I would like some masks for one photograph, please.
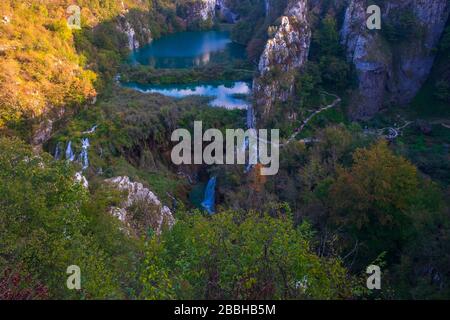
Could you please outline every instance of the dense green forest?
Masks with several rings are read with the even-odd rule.
[[[245,128],[247,111],[211,107],[209,97],[197,96],[176,99],[156,94],[147,94],[118,85],[118,73],[123,81],[157,85],[199,83],[216,80],[251,81],[257,72],[258,61],[273,28],[279,25],[287,0],[270,1],[273,9],[265,16],[263,0],[228,1],[240,20],[231,25],[220,19],[189,20],[194,0],[77,0],[81,14],[81,30],[68,28],[66,9],[73,1],[7,0],[0,3],[0,97],[0,299],[450,299],[450,131],[450,26],[446,28],[438,47],[435,64],[426,83],[408,107],[394,106],[365,121],[353,121],[348,115],[351,91],[357,87],[357,75],[340,42],[341,11],[328,8],[314,12],[310,54],[305,67],[294,72],[293,96],[276,104],[277,114],[258,123],[267,128],[279,128],[284,142],[297,133],[294,140],[281,149],[279,174],[262,177],[259,164],[244,174],[244,165],[193,165],[179,168],[170,162],[171,134],[177,127],[192,130],[194,121],[203,121],[204,128]],[[159,69],[129,63],[128,38],[118,26],[124,18],[136,29],[136,37],[142,44],[146,36],[138,26],[146,26],[153,40],[178,31],[231,30],[231,40],[246,47],[246,60],[186,69]],[[150,191],[173,212],[174,223],[156,225],[163,206],[136,201],[128,207],[126,224],[115,216],[112,208],[121,208],[130,195],[107,181],[116,177],[128,177]],[[69,142],[74,150],[81,151],[86,132],[95,125],[95,134],[90,134],[89,167],[84,169],[81,161],[68,162],[54,157],[57,150],[64,153]],[[216,213],[212,216],[197,206],[210,176],[217,176]],[[390,21],[382,36],[386,44],[402,42],[400,28],[408,28],[411,17],[406,14],[401,19]],[[368,290],[366,268],[374,263],[383,269],[383,290]],[[66,268],[76,264],[82,271],[82,290],[68,290]],[[303,123],[312,112],[333,102],[337,96],[342,103]],[[402,128],[400,137],[387,139],[392,124]],[[265,80],[277,79],[283,71],[274,67]]]

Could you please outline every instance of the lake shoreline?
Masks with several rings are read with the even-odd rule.
[[[229,31],[211,31],[191,31],[175,33],[161,37],[144,47],[132,53],[129,58],[129,62],[121,68],[119,84],[124,87],[133,89],[146,94],[159,94],[178,99],[194,95],[203,96],[211,98],[210,105],[214,107],[223,107],[229,109],[248,109],[251,103],[248,101],[252,91],[251,87],[254,74],[254,66],[248,62],[246,58],[245,47],[232,42]]]
[[[228,109],[248,109],[251,103],[246,98],[250,96],[251,92],[251,82],[246,82],[239,81],[235,82],[217,82],[215,85],[210,83],[202,85],[191,84],[189,85],[143,85],[131,82],[121,82],[120,85],[126,88],[138,91],[145,94],[160,94],[172,98],[178,99],[185,98],[189,96],[202,96],[211,98],[209,105],[213,107],[222,107]]]

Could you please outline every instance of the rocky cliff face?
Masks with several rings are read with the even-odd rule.
[[[359,87],[353,98],[351,105],[351,116],[356,119],[364,119],[372,117],[384,106],[392,104],[406,104],[412,100],[425,81],[429,74],[435,58],[434,52],[443,31],[449,15],[450,5],[447,0],[420,0],[386,1],[382,7],[382,30],[374,31],[369,31],[366,25],[368,1],[352,0],[347,8],[341,33],[342,39],[342,44],[346,47],[348,59],[355,65],[359,82]],[[389,42],[384,35],[383,29],[390,20],[400,21],[407,12],[411,12],[417,33],[398,43]]]
[[[256,104],[256,111],[262,119],[269,117],[274,104],[278,101],[286,101],[292,93],[294,82],[294,71],[303,67],[307,60],[311,39],[311,31],[307,19],[307,0],[297,0],[289,3],[284,15],[281,18],[281,23],[278,27],[273,36],[268,40],[258,65],[259,75],[254,81],[254,93]]]
[[[129,177],[116,177],[105,181],[115,186],[120,190],[128,193],[126,200],[122,203],[120,207],[115,207],[111,209],[111,213],[120,220],[137,233],[146,232],[146,229],[151,228],[159,235],[164,227],[173,227],[175,220],[170,209],[162,204],[156,195],[151,191],[140,183],[131,181]]]
[[[233,12],[228,3],[227,0],[216,0],[216,2],[215,7],[218,13],[218,17],[228,23],[235,23],[239,20],[239,16],[235,13]]]
[[[450,2],[446,0],[386,0],[379,4],[382,10],[382,30],[369,30],[366,23],[369,16],[366,9],[374,2],[366,0],[339,0],[334,2],[334,8],[345,8],[345,15],[341,31],[341,43],[345,48],[348,60],[354,64],[358,79],[358,88],[354,93],[351,100],[350,116],[355,119],[366,119],[372,117],[382,108],[393,104],[400,105],[409,103],[415,96],[429,75],[435,58],[435,50],[447,22],[450,10]],[[259,62],[259,75],[254,82],[256,109],[259,118],[263,119],[269,117],[275,102],[285,102],[292,94],[293,84],[292,71],[301,69],[307,60],[313,26],[311,21],[311,15],[319,16],[328,14],[337,15],[340,10],[323,10],[330,5],[322,0],[293,0],[288,2],[288,7],[281,19],[281,23],[273,37],[269,39]],[[399,41],[389,39],[388,28],[398,33]],[[271,11],[271,1],[265,1],[267,13]],[[402,35],[402,23],[406,23],[404,27],[406,35]]]
[[[141,14],[129,15],[127,16],[122,14],[118,17],[118,21],[117,26],[120,32],[124,33],[127,37],[128,41],[127,44],[128,48],[132,51],[137,49],[146,44],[152,41],[152,34],[150,30],[147,25],[148,24],[146,15],[142,13]]]
[[[216,5],[217,0],[195,0],[185,6],[186,11],[186,18],[188,25],[193,24],[197,22],[206,22],[210,20],[214,19],[215,15]]]
[[[184,7],[187,9],[187,23],[192,24],[199,21],[204,22],[211,21],[218,18],[228,23],[236,23],[239,17],[231,8],[227,0],[196,0]]]

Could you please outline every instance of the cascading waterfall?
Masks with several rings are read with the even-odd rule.
[[[66,149],[65,156],[66,160],[70,162],[73,162],[75,159],[75,155],[72,149],[72,143],[70,140],[69,142]]]
[[[135,39],[136,32],[129,22],[125,20],[124,27],[124,32],[126,33],[128,40],[128,46],[131,52],[137,49],[138,45],[136,40]]]
[[[249,138],[248,140],[246,137],[244,145],[245,150],[249,149],[249,162],[246,167],[245,172],[246,173],[250,172],[253,166],[251,163],[255,163],[257,159],[250,159],[251,155],[256,155],[257,158],[258,150],[258,145],[259,144],[255,143],[250,146]],[[250,129],[255,129],[256,125],[255,126],[256,121],[255,119],[254,110],[252,104],[249,104],[247,111],[247,128]],[[253,153],[251,152],[250,147],[254,148]]]
[[[90,142],[88,138],[84,138],[81,140],[82,146],[82,148],[78,158],[76,159],[81,163],[82,167],[82,170],[86,170],[89,166],[89,163],[88,150],[90,146]],[[74,162],[76,157],[72,147],[72,141],[69,141],[65,152],[65,159],[70,162]],[[57,160],[61,160],[62,156],[62,145],[59,141],[56,147],[54,158]],[[89,131],[94,132],[97,126],[95,126]]]
[[[254,110],[252,104],[249,104],[247,110],[247,127],[248,129],[252,129],[255,128],[255,119]]]
[[[214,214],[215,210],[215,193],[216,181],[216,177],[212,177],[209,181],[205,190],[205,195],[204,200],[201,204],[202,207],[210,214]]]
[[[58,142],[55,149],[54,159],[57,160],[61,160],[63,151],[62,149],[62,145],[61,142]]]
[[[89,167],[88,150],[89,146],[90,148],[90,143],[88,138],[84,138],[83,140],[82,138],[82,150],[80,154],[80,160],[82,165],[82,169],[85,170]]]

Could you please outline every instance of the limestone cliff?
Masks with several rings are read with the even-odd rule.
[[[279,19],[281,23],[267,42],[259,63],[259,75],[254,79],[255,107],[258,118],[264,120],[274,113],[273,106],[278,102],[285,102],[293,94],[293,72],[301,70],[308,58],[312,29],[316,28],[317,20],[327,15],[334,15],[337,21],[342,21],[341,10],[345,14],[340,31],[341,35],[341,43],[345,48],[347,58],[355,67],[358,80],[357,88],[352,95],[350,110],[350,116],[354,119],[366,119],[373,116],[384,107],[407,104],[413,99],[427,78],[434,63],[435,51],[449,16],[450,2],[446,0],[406,0],[402,1],[390,0],[379,2],[382,12],[382,30],[369,30],[366,23],[369,16],[366,9],[375,2],[367,0],[338,0],[331,4],[322,0],[290,0],[283,16]],[[267,12],[273,11],[271,6],[272,1],[265,2]]]
[[[217,11],[217,15],[216,16],[222,20],[223,20],[228,23],[234,23],[238,21],[239,19],[239,15],[232,11],[232,10],[229,5],[227,0],[216,0],[216,2],[215,7]]]
[[[356,119],[363,119],[372,117],[384,106],[395,104],[403,105],[410,102],[424,83],[429,74],[435,58],[434,52],[442,33],[449,15],[450,5],[447,0],[421,0],[385,1],[382,10],[382,30],[369,31],[366,25],[368,1],[352,0],[346,11],[344,23],[341,31],[342,43],[346,48],[348,58],[355,66],[358,75],[359,87],[352,100],[351,107],[351,116]],[[395,22],[391,28],[400,28],[399,24],[409,12],[413,20],[408,27],[417,31],[408,37],[399,33],[399,37],[406,37],[401,41],[393,41],[389,42],[386,38],[386,30],[391,22]],[[409,31],[405,27],[405,33]]]
[[[290,1],[284,15],[281,18],[281,23],[278,27],[273,36],[268,40],[258,65],[259,76],[254,81],[254,93],[256,105],[256,113],[263,119],[270,116],[274,103],[286,101],[292,93],[294,84],[294,71],[302,68],[307,61],[311,39],[311,31],[307,19],[307,0],[299,0],[297,1]]]
[[[206,22],[211,21],[215,18],[216,2],[218,0],[192,0],[182,5],[183,10],[184,12],[183,16],[184,16],[188,25],[193,25],[199,23],[201,24]]]
[[[170,209],[162,204],[156,195],[151,191],[140,183],[131,181],[129,177],[117,177],[106,180],[106,182],[111,184],[118,188],[119,190],[127,192],[127,199],[118,207],[111,208],[111,213],[133,230],[138,234],[142,233],[146,233],[148,228],[152,228],[159,235],[164,227],[172,227],[175,222],[175,220]]]
[[[148,16],[144,13],[138,13],[132,12],[135,14],[121,14],[117,19],[117,26],[119,31],[123,33],[127,36],[127,46],[131,51],[135,50],[148,43],[152,41],[152,35],[151,31],[148,26]]]

